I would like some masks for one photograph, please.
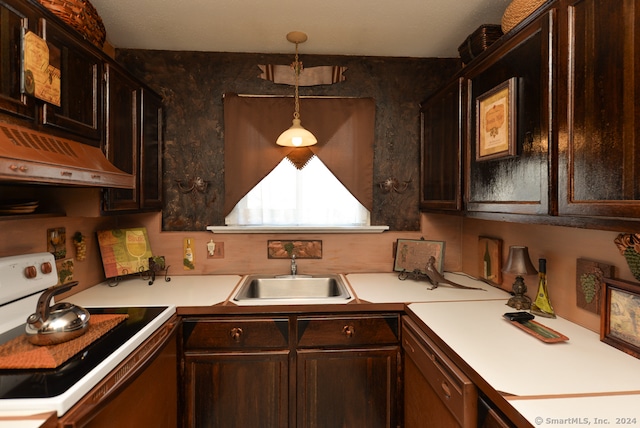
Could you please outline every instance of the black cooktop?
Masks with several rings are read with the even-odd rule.
[[[0,370],[0,399],[45,398],[53,397],[63,393],[81,379],[108,356],[126,342],[166,309],[166,307],[134,307],[130,308],[87,308],[91,314],[129,314],[128,318],[113,329],[56,369],[48,370]],[[0,335],[0,344],[19,336],[25,332],[25,326],[22,325]]]

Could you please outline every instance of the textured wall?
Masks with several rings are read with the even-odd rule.
[[[294,55],[281,55],[125,50],[118,50],[116,59],[163,96],[166,109],[164,168],[164,190],[163,231],[202,230],[208,225],[223,225],[222,205],[223,191],[223,94],[227,92],[261,95],[292,95],[293,88],[259,79],[258,64],[291,64]],[[345,83],[300,88],[300,95],[356,97],[373,97],[376,101],[376,120],[374,158],[374,184],[393,176],[401,181],[412,179],[411,187],[403,194],[382,192],[377,186],[374,190],[374,208],[371,224],[388,224],[392,230],[420,231],[419,197],[419,103],[459,69],[458,59],[423,59],[304,55],[303,49],[300,58],[305,67],[336,65],[347,67]],[[199,176],[209,183],[206,193],[181,193],[176,180],[187,181]]]

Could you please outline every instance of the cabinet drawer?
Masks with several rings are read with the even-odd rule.
[[[341,317],[328,316],[318,317],[300,317],[297,322],[298,332],[298,347],[334,346],[341,347],[381,344],[397,344],[399,340],[399,314],[385,314],[383,315],[373,315]]]
[[[477,416],[477,389],[470,379],[424,334],[419,332],[417,328],[408,328],[412,325],[403,320],[402,343],[406,358],[410,358],[415,364],[441,400],[451,413],[458,421],[461,427],[475,427]]]
[[[288,329],[289,324],[287,318],[259,319],[239,318],[241,319],[212,319],[184,320],[183,325],[183,341],[185,350],[206,349],[263,349],[284,348],[288,347]]]

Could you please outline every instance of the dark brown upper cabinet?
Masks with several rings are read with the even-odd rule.
[[[140,173],[141,179],[140,192],[141,208],[162,208],[163,201],[162,184],[162,177],[163,169],[162,165],[163,145],[163,109],[161,97],[146,88],[142,88],[141,93],[141,136]]]
[[[61,79],[60,107],[43,102],[42,109],[42,123],[48,126],[72,133],[85,138],[83,142],[100,148],[102,132],[102,95],[101,91],[102,59],[91,51],[85,44],[70,34],[69,30],[60,26],[52,20],[41,19],[43,37],[55,50],[55,55],[59,55]]]
[[[107,64],[105,72],[105,88],[106,94],[105,101],[106,123],[105,150],[107,158],[118,168],[137,177],[135,189],[104,189],[104,211],[127,211],[140,209],[139,145],[140,141],[139,135],[140,85],[134,80],[121,68],[112,64]]]
[[[462,122],[463,118],[462,103],[462,96],[463,78],[458,78],[447,85],[421,104],[421,154],[420,209],[425,210],[452,210],[457,211],[462,209],[461,174],[462,168]]]
[[[115,213],[162,209],[162,184],[163,112],[161,97],[134,79],[123,69],[115,64],[107,63],[105,67],[105,103],[106,123],[105,150],[107,157],[116,167],[137,177],[136,189],[105,189],[104,194],[103,211]]]
[[[640,218],[640,103],[640,31],[637,26],[640,19],[640,3],[636,1],[570,0],[565,2],[567,19],[560,27],[559,36],[560,53],[562,60],[559,64],[561,71],[558,81],[559,201],[559,214],[565,216]]]
[[[464,72],[467,84],[466,163],[466,209],[468,213],[483,212],[545,215],[552,211],[552,155],[552,78],[554,54],[552,33],[556,16],[555,9],[550,9],[500,45],[481,61],[470,64]],[[498,119],[507,122],[509,117],[513,118],[508,135],[502,134],[506,143],[504,147],[500,144],[498,153],[487,155],[494,146],[489,138],[484,139],[483,151],[479,151],[478,126],[489,131],[493,117],[487,113],[478,118],[479,102],[485,108],[493,106],[495,101],[492,95],[496,93],[507,94],[502,90],[511,83],[508,92],[511,100]]]
[[[1,0],[0,5],[0,111],[32,120],[35,118],[35,103],[33,98],[28,97],[21,92],[22,52],[22,32],[29,30],[37,33],[38,17],[32,8],[26,7],[23,2],[16,0]]]

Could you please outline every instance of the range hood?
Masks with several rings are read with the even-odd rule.
[[[71,140],[50,135],[23,127],[5,123],[0,123],[0,180],[19,182],[46,184],[57,184],[90,187],[103,187],[133,189],[135,185],[135,177],[120,170],[110,163],[100,149]]]

